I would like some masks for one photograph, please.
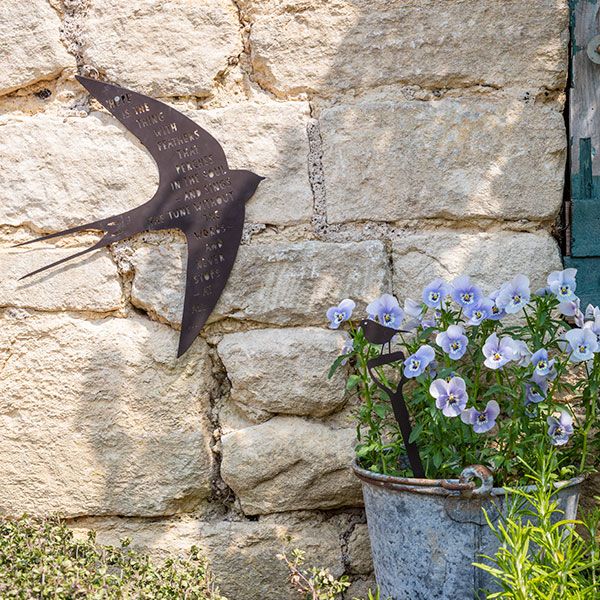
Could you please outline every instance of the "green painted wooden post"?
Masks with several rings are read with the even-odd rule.
[[[571,43],[569,105],[569,146],[570,197],[566,207],[567,231],[565,266],[578,268],[578,294],[581,298],[583,306],[600,303],[600,53],[598,49],[600,43],[600,10],[600,2],[596,0],[570,0],[571,17],[570,22]]]

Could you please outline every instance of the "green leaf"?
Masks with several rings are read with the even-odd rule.
[[[382,419],[385,418],[388,412],[388,408],[386,405],[382,404],[376,404],[378,405],[374,405],[373,409],[377,416]]]
[[[423,424],[419,423],[412,429],[409,439],[409,443],[413,443],[417,441],[419,438],[423,430]]]
[[[329,370],[328,375],[328,379],[332,378],[335,373],[340,366],[343,360],[349,356],[350,355],[339,355],[335,360]]]
[[[361,379],[358,375],[354,374],[350,375],[347,381],[346,385],[346,389],[349,391],[357,387]]]

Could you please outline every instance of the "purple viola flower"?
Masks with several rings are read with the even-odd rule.
[[[404,375],[408,378],[412,378],[417,377],[422,374],[429,364],[434,360],[435,352],[431,346],[427,345],[422,345],[417,351],[417,352],[407,358],[404,362]]]
[[[489,298],[483,298],[474,306],[465,307],[464,312],[469,319],[468,324],[471,325],[478,325],[486,319],[490,318],[495,304],[494,301]]]
[[[341,350],[341,355],[348,355],[354,351],[354,342],[353,338],[346,334],[345,335],[344,343]],[[348,360],[348,356],[341,361],[341,365],[346,365]]]
[[[508,314],[515,314],[525,307],[529,301],[531,296],[529,280],[525,275],[517,275],[513,280],[503,285],[500,289],[495,301],[498,307],[503,310]]]
[[[450,358],[454,360],[460,359],[466,353],[468,340],[462,327],[458,325],[451,325],[445,332],[441,332],[436,337],[436,344],[441,347]]]
[[[464,275],[455,279],[452,283],[452,289],[451,294],[454,301],[462,307],[476,306],[482,298],[482,293],[479,287],[472,284],[469,276]]]
[[[327,318],[330,322],[329,327],[332,329],[337,329],[341,323],[350,319],[356,303],[350,299],[344,299],[336,306],[331,307],[328,309],[326,314]]]
[[[520,340],[513,340],[513,345],[514,355],[512,360],[522,367],[529,365],[531,361],[532,357],[532,353],[529,349],[524,341]]]
[[[499,405],[496,401],[492,400],[487,403],[486,407],[482,412],[478,411],[474,408],[466,409],[461,415],[461,420],[465,423],[473,426],[473,430],[477,433],[484,433],[493,428],[500,411]]]
[[[441,379],[437,379],[431,383],[429,392],[436,400],[436,407],[441,410],[444,415],[448,417],[455,417],[461,415],[466,406],[468,398],[465,381],[459,377],[453,377],[448,381]]]
[[[596,307],[593,314],[594,316],[593,320],[587,320],[583,323],[583,327],[592,331],[596,336],[599,346],[600,350],[600,311]],[[598,314],[595,312],[598,311]]]
[[[547,349],[541,349],[536,351],[531,358],[531,362],[534,366],[535,374],[540,377],[544,378],[550,375],[553,370],[555,359],[549,359]]]
[[[587,327],[582,329],[571,329],[564,334],[564,337],[568,343],[567,351],[570,351],[570,361],[576,363],[589,360],[593,358],[594,353],[598,351],[599,347],[597,338],[594,332]]]
[[[423,315],[423,305],[411,299],[407,298],[404,304],[404,315],[408,318],[403,327],[408,330],[412,330],[418,327],[421,323]]]
[[[564,445],[569,441],[569,437],[573,434],[573,420],[571,415],[565,411],[561,411],[560,415],[558,418],[551,416],[546,419],[549,426],[548,430],[548,434],[551,438],[551,443],[556,446]]]
[[[545,286],[547,287],[538,288],[534,293],[535,296],[543,297],[552,295],[552,292],[549,287]]]
[[[500,340],[495,332],[487,338],[482,350],[486,358],[484,363],[487,367],[495,370],[500,368],[510,361],[515,357],[516,353],[514,342],[510,337],[506,336]]]
[[[577,269],[572,268],[568,268],[562,271],[554,271],[550,273],[547,279],[548,286],[552,292],[558,298],[559,302],[564,302],[573,300],[577,297],[575,296],[576,284],[576,277]]]
[[[367,312],[371,320],[376,320],[381,324],[390,328],[399,329],[404,317],[404,313],[395,297],[389,294],[383,294],[380,298],[370,303],[367,307]]]
[[[451,287],[444,281],[438,278],[433,281],[424,288],[422,296],[424,304],[431,308],[440,308],[443,301],[451,292]]]
[[[501,290],[496,290],[490,294],[490,299],[493,303],[490,316],[488,318],[491,320],[499,320],[507,315],[504,309],[497,305],[497,298]]]
[[[548,379],[540,379],[538,380],[534,380],[526,385],[526,404],[532,403],[536,404],[542,402],[546,398],[548,389]]]

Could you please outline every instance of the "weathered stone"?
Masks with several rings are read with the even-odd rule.
[[[262,420],[269,417],[269,413],[322,416],[335,412],[344,405],[344,375],[339,371],[332,379],[327,378],[328,370],[343,346],[344,336],[339,332],[313,328],[264,329],[226,335],[218,346],[218,352],[223,362],[232,386],[231,399],[242,407],[245,414],[253,415],[258,411]]]
[[[283,562],[277,558],[278,554],[297,548],[306,551],[306,566],[316,566],[330,569],[335,576],[339,576],[343,570],[338,534],[334,526],[311,514],[311,518],[281,516],[266,522],[207,522],[186,518],[156,521],[112,519],[90,519],[78,520],[74,525],[77,535],[83,535],[90,529],[97,531],[97,540],[101,543],[117,545],[122,538],[129,538],[133,546],[159,557],[183,555],[193,545],[198,546],[206,556],[221,592],[230,600],[296,600],[299,594],[290,587],[288,570]]]
[[[0,289],[0,306],[8,306],[52,311],[77,310],[108,312],[124,308],[124,301],[116,267],[110,258],[106,250],[93,252],[47,272],[22,281],[18,279],[30,272],[83,250],[80,248],[57,248],[38,244],[34,246],[18,248],[0,247],[0,278],[2,282]]]
[[[329,94],[342,90],[369,88],[389,84],[414,84],[430,88],[481,85],[495,87],[547,88],[555,89],[565,84],[567,70],[568,8],[566,0],[542,0],[497,2],[493,0],[455,0],[440,4],[439,0],[321,0],[281,2],[277,0],[245,0],[244,4],[253,23],[250,38],[255,75],[261,84],[280,96],[302,92]]]
[[[563,115],[551,108],[525,104],[519,101],[483,102],[449,99],[429,102],[388,100],[376,95],[355,104],[335,106],[322,112],[323,161],[327,191],[327,216],[331,223],[367,220],[391,221],[436,217],[459,219],[478,217],[515,220],[525,218],[535,220],[554,219],[562,205],[566,143]]]
[[[66,516],[91,515],[151,516],[175,513],[195,506],[209,494],[212,469],[212,455],[209,447],[211,431],[208,419],[211,368],[205,343],[198,339],[182,359],[176,360],[177,334],[169,328],[141,317],[86,320],[63,315],[40,315],[23,318],[24,314],[6,311],[0,329],[0,353],[3,387],[0,409],[0,515],[61,513]]]
[[[250,515],[305,509],[326,509],[360,505],[362,501],[361,489],[350,469],[355,439],[355,429],[331,429],[322,423],[308,421],[294,417],[275,417],[268,422],[225,434],[222,439],[223,455],[221,475],[239,499],[243,511]]]
[[[84,59],[105,74],[110,81],[155,96],[204,96],[209,94],[217,78],[242,51],[240,27],[235,4],[226,0],[205,0],[201,3],[189,2],[156,2],[152,0],[91,0],[82,28]]]
[[[129,133],[110,115],[94,111],[86,118],[63,118],[42,114],[31,117],[7,116],[0,118],[0,155],[3,159],[0,174],[0,223],[13,226],[30,225],[45,231],[54,231],[107,217],[133,208],[151,198],[158,186],[158,173],[154,161]]]
[[[222,109],[188,112],[190,117],[213,134],[224,148],[230,167],[251,170],[266,178],[259,186],[255,194],[247,204],[247,222],[278,224],[292,224],[311,220],[313,199],[308,176],[307,162],[309,151],[306,128],[309,117],[309,105],[302,102],[287,102],[264,101],[238,103]]]
[[[495,232],[483,233],[436,230],[408,233],[394,244],[394,292],[401,298],[418,296],[424,286],[436,277],[441,277],[449,281],[461,274],[469,274],[488,294],[498,288],[501,284],[520,273],[528,275],[531,279],[532,289],[543,286],[550,271],[562,268],[558,247],[554,239],[546,232],[533,233]]]
[[[52,79],[65,68],[75,66],[75,58],[68,54],[60,39],[60,29],[61,23],[58,15],[47,0],[34,0],[25,5],[19,0],[3,0],[0,4],[0,95],[2,95],[42,80]]]
[[[319,325],[324,323],[326,308],[349,296],[356,301],[359,310],[390,287],[388,261],[383,243],[376,241],[352,243],[328,243],[307,241],[294,243],[275,243],[241,246],[228,283],[212,316],[211,321],[225,317],[282,325]],[[184,277],[186,248],[184,244],[173,244],[158,251],[156,246],[145,245],[135,251],[131,259],[136,271],[132,288],[132,302],[137,306],[155,313],[170,323],[180,324],[184,293]]]
[[[373,570],[373,562],[371,554],[371,548],[367,524],[357,523],[353,529],[347,542],[347,564],[350,572],[354,574],[370,574]]]

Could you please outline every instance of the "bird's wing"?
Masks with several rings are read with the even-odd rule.
[[[186,236],[188,249],[185,298],[178,352],[178,358],[186,351],[195,339],[213,310],[225,286],[234,263],[241,240],[245,214],[244,202],[236,202],[223,208],[215,209],[211,219],[204,219],[202,224],[182,228]]]
[[[222,147],[214,137],[193,121],[175,109],[157,100],[121,87],[85,77],[77,76],[77,80],[139,140],[152,156],[157,164],[160,178],[159,189],[164,188],[166,193],[182,188],[186,178],[193,170],[196,174],[198,166],[208,170],[220,169],[217,175],[226,174],[228,166],[225,154]]]

